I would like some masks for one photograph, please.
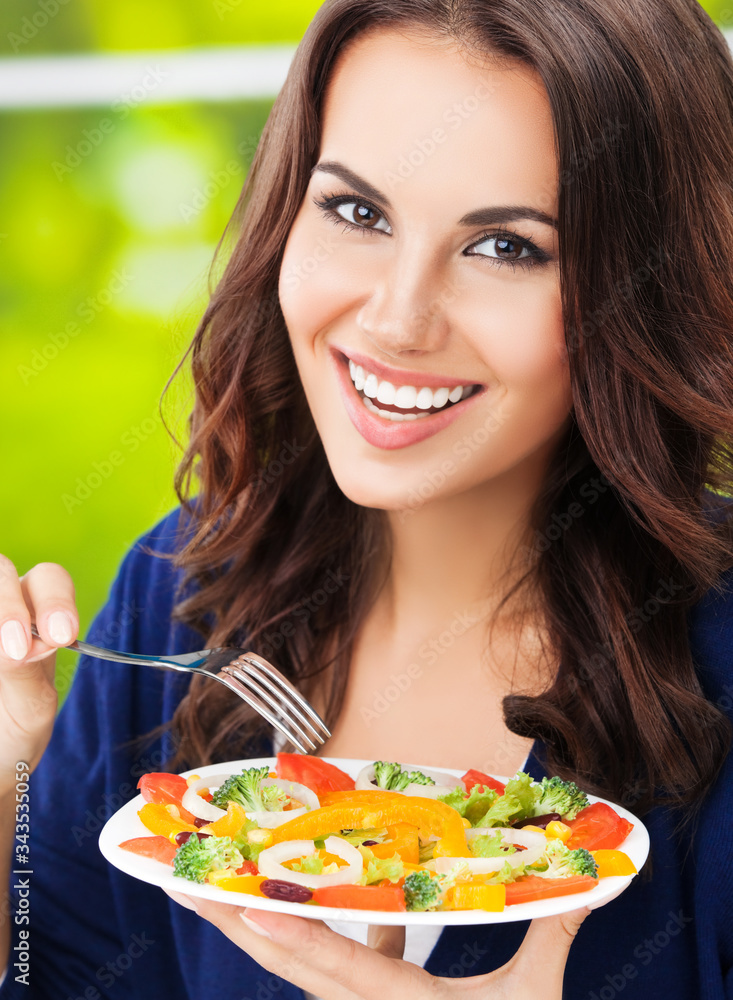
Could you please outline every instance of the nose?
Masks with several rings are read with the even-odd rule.
[[[446,306],[452,297],[441,278],[438,267],[413,247],[404,247],[400,253],[385,260],[383,270],[376,275],[371,293],[358,312],[356,322],[364,334],[383,352],[394,357],[407,353],[414,355],[440,350],[448,334],[449,326]]]

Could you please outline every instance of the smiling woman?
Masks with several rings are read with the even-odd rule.
[[[246,646],[272,658],[318,708],[334,734],[322,751],[330,757],[416,761],[501,774],[556,774],[648,816],[655,869],[583,926],[578,944],[567,954],[586,911],[534,923],[524,941],[516,924],[444,931],[438,942],[409,940],[372,928],[367,948],[312,922],[196,901],[206,924],[102,866],[79,823],[135,774],[133,737],[164,734],[172,770],[273,751],[264,721],[218,686],[120,675],[85,660],[54,731],[48,688],[54,649],[77,634],[73,589],[61,567],[37,566],[19,583],[10,564],[2,582],[2,691],[8,725],[0,763],[42,760],[34,775],[34,864],[50,873],[34,943],[53,997],[61,975],[69,996],[84,993],[85,976],[143,925],[159,943],[135,968],[136,996],[205,994],[219,999],[309,991],[329,1000],[442,996],[580,998],[609,994],[724,1000],[732,991],[731,867],[708,862],[731,854],[733,593],[732,472],[733,67],[725,41],[692,0],[326,0],[302,41],[264,132],[236,214],[237,242],[190,349],[196,392],[190,442],[175,479],[181,506],[134,547],[89,638],[100,643],[127,600],[146,610],[121,632],[118,648],[164,654],[217,645]],[[659,963],[643,949],[679,913]],[[43,638],[28,645],[31,613]],[[69,950],[81,972],[67,973]]]

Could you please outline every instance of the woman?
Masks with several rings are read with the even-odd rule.
[[[94,853],[94,833],[145,771],[269,753],[268,728],[218,686],[83,660],[51,741],[53,650],[78,634],[71,582],[62,568],[44,563],[19,580],[9,563],[2,584],[3,775],[11,804],[15,761],[37,767],[32,784],[34,996],[116,996],[297,997],[303,989],[326,999],[442,995],[574,997],[733,997],[733,929],[724,909],[731,889],[729,814],[733,801],[730,735],[733,632],[730,420],[731,416],[733,66],[724,40],[693,0],[395,0],[328,0],[308,30],[267,126],[242,197],[239,240],[191,348],[198,397],[177,485],[183,503],[197,477],[199,495],[156,527],[127,557],[89,641],[149,653],[242,643],[271,657],[321,709],[334,733],[323,753],[567,776],[645,815],[653,839],[653,872],[583,924],[563,975],[568,948],[586,912],[535,923],[519,949],[524,925],[446,930],[422,969],[401,959],[403,939],[395,930],[373,929],[369,950],[312,921],[195,902],[205,920],[107,867]],[[158,741],[149,752],[133,741],[158,726]],[[12,958],[3,996],[19,988]],[[44,638],[30,643],[31,615]]]

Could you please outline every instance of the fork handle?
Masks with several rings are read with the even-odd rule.
[[[144,654],[129,654],[94,646],[94,645],[78,640],[61,648],[67,649],[108,661],[131,664],[143,664],[164,669],[174,669],[188,672],[190,668],[176,662]],[[35,626],[31,624],[31,632],[36,638],[41,638]]]

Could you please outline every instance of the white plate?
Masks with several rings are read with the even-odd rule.
[[[174,875],[169,867],[153,859],[145,858],[119,848],[119,843],[132,838],[151,835],[136,814],[145,802],[141,795],[125,805],[108,820],[100,834],[99,847],[105,858],[118,869],[136,878],[159,887],[225,903],[292,914],[316,919],[345,921],[386,925],[429,925],[438,926],[511,922],[562,913],[588,905],[593,906],[617,894],[628,886],[633,876],[614,876],[601,879],[595,888],[586,892],[509,906],[502,913],[481,910],[401,913],[335,908],[267,899],[247,894],[228,891],[206,884],[199,884]],[[649,851],[649,835],[641,821],[620,806],[608,803],[622,816],[635,825],[623,845],[623,851],[629,855],[637,870],[641,870]],[[188,771],[185,775],[196,773],[203,777],[211,774],[236,773],[247,767],[266,765],[275,770],[276,758],[266,757],[210,765]],[[323,757],[355,778],[361,768],[372,761]],[[461,777],[464,772],[435,765],[436,768]],[[408,768],[417,769],[422,765],[403,762]],[[606,801],[589,795],[590,802]],[[498,777],[505,782],[509,779]]]

